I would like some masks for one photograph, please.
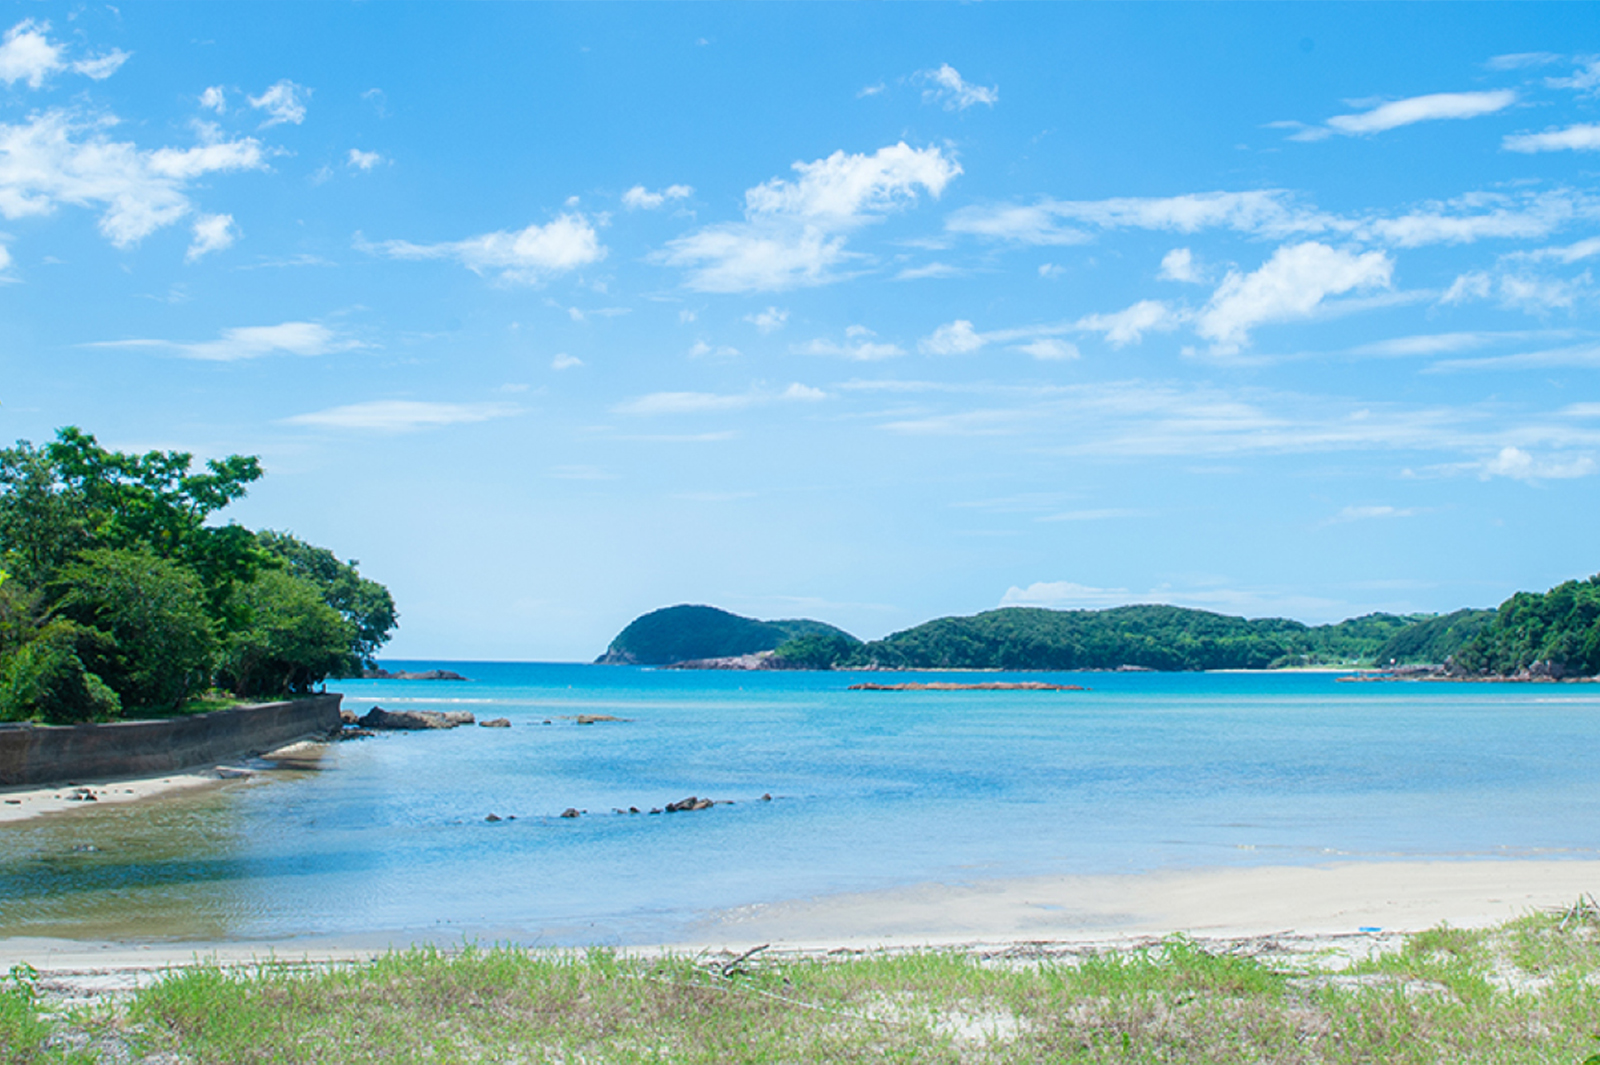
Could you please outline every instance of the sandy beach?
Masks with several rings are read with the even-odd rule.
[[[1314,936],[1418,931],[1443,923],[1480,928],[1535,910],[1570,905],[1582,895],[1600,892],[1600,860],[1439,860],[1429,861],[1355,862],[1303,867],[1210,868],[1115,876],[1042,877],[955,884],[928,884],[902,889],[747,907],[715,915],[697,928],[692,945],[738,947],[766,943],[806,949],[1047,941],[1077,942],[1143,938],[1179,932],[1205,937],[1240,938],[1282,933]]]
[[[1359,956],[1398,943],[1398,936],[1446,923],[1459,927],[1487,927],[1535,910],[1562,908],[1600,890],[1600,860],[1457,860],[1342,863],[1309,867],[1210,868],[1131,875],[1007,879],[961,884],[927,884],[887,891],[798,900],[710,913],[683,942],[626,948],[630,953],[740,951],[764,944],[775,952],[816,953],[940,947],[987,951],[1025,944],[1068,951],[1134,946],[1179,931],[1202,941],[1226,945],[1270,939],[1290,953]],[[375,932],[369,935],[265,941],[123,943],[18,937],[0,940],[0,971],[23,961],[56,978],[70,994],[114,993],[142,985],[170,968],[203,962],[233,964],[357,961],[416,942],[452,946],[434,937]]]

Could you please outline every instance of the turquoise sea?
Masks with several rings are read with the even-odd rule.
[[[672,942],[708,911],[760,902],[916,884],[1051,873],[1135,872],[1161,868],[1444,857],[1596,857],[1600,845],[1600,685],[1338,683],[1332,674],[883,674],[683,672],[567,664],[388,662],[389,668],[454,668],[470,682],[341,681],[346,709],[460,709],[512,720],[513,728],[383,735],[333,745],[312,765],[181,797],[0,826],[0,936],[276,940],[323,936],[498,940],[548,944]],[[1086,685],[1087,692],[848,692],[851,682],[1035,679]],[[734,802],[695,813],[635,814],[692,795]],[[612,715],[626,720],[577,725],[576,715]]]

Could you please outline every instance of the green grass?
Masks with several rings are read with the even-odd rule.
[[[1177,936],[1147,948],[1069,956],[1000,955],[937,951],[831,957],[641,958],[600,951],[564,953],[503,948],[396,952],[366,963],[328,966],[197,967],[179,970],[117,1007],[71,1016],[41,1015],[30,985],[18,980],[0,1000],[0,1064],[42,1061],[47,1036],[105,1060],[210,1063],[302,1062],[797,1063],[1315,1063],[1580,1063],[1600,1046],[1600,914],[1580,906],[1565,914],[1535,914],[1485,932],[1441,927],[1410,937],[1396,950],[1334,971],[1328,958],[1275,953],[1258,957]]]

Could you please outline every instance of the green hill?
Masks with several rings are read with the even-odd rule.
[[[1396,632],[1378,648],[1372,657],[1377,666],[1416,664],[1440,664],[1458,653],[1495,615],[1495,611],[1465,608],[1449,614],[1428,618]]]
[[[1583,581],[1567,581],[1543,593],[1518,592],[1500,605],[1471,640],[1455,654],[1453,664],[1457,673],[1507,676],[1525,672],[1554,676],[1571,675],[1592,676],[1600,674],[1600,574]]]
[[[689,660],[737,656],[772,650],[789,641],[809,637],[841,638],[851,644],[860,642],[842,630],[822,622],[806,619],[760,621],[709,606],[684,604],[652,611],[632,621],[613,641],[597,663],[610,664],[666,665]]]
[[[832,668],[859,668],[1064,670],[1138,668],[1165,671],[1278,668],[1301,665],[1351,665],[1372,663],[1379,648],[1428,617],[1376,613],[1316,627],[1281,618],[1251,620],[1199,610],[1161,605],[1140,605],[1101,610],[1052,610],[1040,608],[1005,608],[970,616],[937,619],[873,642],[835,649]],[[786,644],[778,649],[778,658],[813,668],[828,668],[817,661],[819,647]]]

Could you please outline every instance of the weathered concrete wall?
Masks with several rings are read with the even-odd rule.
[[[326,735],[340,727],[340,694],[325,694],[289,701],[241,707],[172,719],[64,726],[0,725],[0,788],[45,785],[73,781],[157,775],[266,752],[300,740]]]

